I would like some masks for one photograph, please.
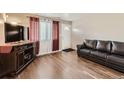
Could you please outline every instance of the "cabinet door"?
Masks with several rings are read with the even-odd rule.
[[[21,68],[24,64],[24,51],[20,51],[22,52],[18,52],[17,55],[17,69]]]
[[[14,69],[14,59],[13,61],[14,58],[9,54],[1,54],[0,57],[0,76],[6,75],[7,74],[13,71]]]
[[[4,68],[3,70],[4,67],[3,66],[2,55],[0,55],[0,76],[2,76],[3,72]]]

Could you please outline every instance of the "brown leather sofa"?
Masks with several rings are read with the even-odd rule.
[[[123,42],[111,41],[94,40],[86,40],[82,43],[84,44],[78,45],[77,46],[77,53],[79,57],[81,57],[86,58],[90,60],[101,64],[112,68],[122,72],[124,72],[124,44]]]

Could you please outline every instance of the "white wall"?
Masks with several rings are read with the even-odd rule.
[[[124,14],[81,14],[82,16],[77,20],[73,21],[73,25],[72,38],[72,48],[76,48],[76,45],[82,43],[83,41],[83,39],[90,39],[107,40],[111,40],[120,41],[124,42]]]
[[[20,25],[28,27],[29,25],[29,18],[26,16],[29,14],[21,13],[7,13],[8,17],[7,18],[7,22],[9,23],[13,22],[17,22],[18,25]]]
[[[5,40],[4,35],[5,37],[4,30],[4,24],[2,23],[0,23],[0,45],[3,45],[5,42]]]

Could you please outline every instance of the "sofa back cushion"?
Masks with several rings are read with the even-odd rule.
[[[99,40],[98,39],[96,48],[98,51],[109,52],[111,51],[111,42],[109,41],[103,41]]]
[[[85,47],[88,48],[95,49],[96,47],[96,45],[97,41],[95,40],[85,40],[84,43]]]
[[[113,41],[112,44],[112,49],[111,53],[120,55],[124,56],[124,43],[120,42]]]

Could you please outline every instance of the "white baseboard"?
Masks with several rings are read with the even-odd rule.
[[[62,51],[63,50],[56,50],[58,51],[47,52],[49,53],[39,54],[35,56],[42,56],[55,53]]]

